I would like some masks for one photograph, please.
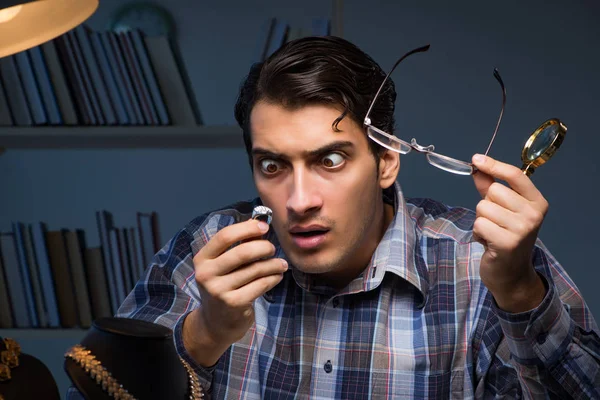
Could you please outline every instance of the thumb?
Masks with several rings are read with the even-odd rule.
[[[480,194],[483,199],[485,199],[489,188],[495,181],[493,177],[485,173],[478,169],[472,176],[473,176],[474,183],[477,190]]]

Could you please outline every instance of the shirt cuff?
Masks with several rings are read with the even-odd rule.
[[[494,301],[494,307],[512,355],[519,364],[528,365],[542,364],[548,366],[557,362],[567,349],[572,340],[574,331],[574,324],[563,304],[553,283],[544,276],[539,274],[548,289],[546,295],[540,305],[535,309],[521,313],[509,313],[500,309]]]
[[[173,330],[174,339],[177,352],[192,368],[196,373],[203,388],[204,392],[209,392],[211,387],[213,374],[216,365],[208,368],[204,367],[197,363],[193,357],[189,354],[184,345],[183,336],[183,324],[186,317],[193,310],[191,310],[181,316],[177,322]]]

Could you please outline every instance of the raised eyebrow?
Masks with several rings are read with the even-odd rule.
[[[253,157],[258,156],[262,156],[266,158],[277,159],[284,159],[286,158],[283,154],[274,152],[261,148],[253,148],[251,152],[251,153]]]
[[[339,141],[330,143],[319,148],[311,150],[307,150],[303,151],[303,155],[306,157],[312,158],[338,150],[342,150],[354,147],[354,143],[350,141]],[[274,159],[287,159],[289,158],[281,153],[274,152],[266,149],[256,147],[252,149],[252,156],[261,156]]]
[[[309,157],[314,157],[329,153],[338,150],[342,150],[354,147],[354,143],[350,141],[338,141],[326,145],[314,150],[304,151],[304,154]]]

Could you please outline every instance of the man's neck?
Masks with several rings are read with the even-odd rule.
[[[369,254],[366,262],[362,262],[362,266],[358,266],[361,268],[348,268],[346,274],[342,274],[338,271],[332,274],[319,274],[314,276],[315,280],[321,285],[325,285],[337,290],[341,290],[347,286],[352,281],[362,274],[364,270],[368,267],[370,261],[376,249],[393,219],[395,214],[394,206],[384,202],[381,222],[374,236],[377,240],[371,243],[366,250]]]

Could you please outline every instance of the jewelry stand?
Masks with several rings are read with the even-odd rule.
[[[58,388],[52,375],[48,368],[38,359],[28,354],[22,353],[19,351],[10,351],[5,344],[5,340],[0,337],[0,354],[8,350],[10,354],[6,353],[0,359],[1,367],[0,378],[0,399],[7,400],[39,399],[60,400],[60,396]]]
[[[75,386],[85,398],[90,400],[115,398],[144,400],[149,399],[193,399],[202,397],[197,378],[190,378],[187,365],[182,362],[177,353],[173,342],[172,331],[167,327],[141,320],[125,318],[101,318],[94,321],[91,328],[79,345],[66,352],[64,367],[67,374]]]

